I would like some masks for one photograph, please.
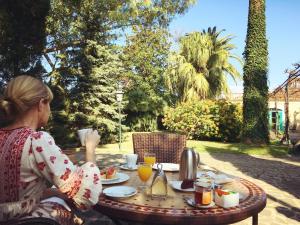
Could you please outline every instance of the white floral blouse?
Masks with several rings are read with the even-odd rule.
[[[43,210],[43,205],[40,201],[42,194],[45,189],[54,185],[62,192],[72,199],[79,208],[86,209],[97,203],[102,189],[100,178],[100,172],[95,164],[88,162],[81,167],[74,165],[55,143],[51,135],[45,132],[37,132],[27,127],[11,130],[0,130],[0,221],[4,221],[25,216],[38,216],[53,217],[45,214],[51,214],[56,209],[60,208],[59,204],[52,204],[50,209],[45,209],[50,206],[46,204]]]

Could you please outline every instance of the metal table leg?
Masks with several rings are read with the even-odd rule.
[[[253,216],[252,219],[252,225],[258,225],[258,214],[257,214]]]

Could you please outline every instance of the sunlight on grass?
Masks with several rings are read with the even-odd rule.
[[[187,142],[187,146],[190,147],[194,147],[197,151],[202,152],[210,152],[231,153],[241,154],[262,155],[270,155],[276,157],[282,157],[287,155],[288,153],[288,148],[287,146],[272,144],[263,146],[255,145],[248,145],[241,143],[224,143],[220,142],[200,141],[191,140]]]
[[[223,153],[246,154],[255,155],[264,155],[278,157],[282,157],[287,156],[288,152],[287,146],[276,144],[272,144],[263,146],[255,145],[248,145],[241,143],[225,143],[219,142],[205,141],[187,140],[187,146],[195,148],[197,151],[202,152],[214,153],[218,152]],[[119,151],[118,143],[102,145],[99,145],[95,153],[114,153],[112,154],[121,153],[119,154],[133,153],[132,137],[132,133],[124,133],[123,140],[121,146],[121,151]]]

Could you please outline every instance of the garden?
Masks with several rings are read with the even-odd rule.
[[[96,164],[102,170],[111,165],[118,167],[123,163],[126,155],[134,153],[133,133],[156,133],[184,135],[184,144],[200,158],[195,170],[207,165],[213,171],[225,171],[237,177],[250,192],[247,198],[242,189],[240,201],[246,201],[244,210],[251,212],[245,216],[240,213],[237,219],[232,215],[223,221],[221,213],[216,224],[238,222],[250,217],[256,225],[258,213],[267,207],[261,214],[263,223],[269,225],[269,218],[276,218],[276,224],[300,222],[299,201],[299,159],[289,140],[289,131],[288,84],[293,75],[300,76],[300,64],[295,64],[295,69],[288,72],[287,84],[271,92],[271,85],[278,71],[270,70],[270,64],[274,67],[273,36],[269,35],[268,17],[266,6],[272,6],[264,0],[248,0],[249,4],[228,0],[233,10],[226,8],[227,12],[217,13],[226,4],[214,1],[176,0],[36,0],[0,1],[0,106],[9,100],[3,98],[8,83],[20,75],[28,75],[39,79],[51,89],[54,97],[50,104],[51,112],[48,124],[38,129],[52,135],[57,146],[76,164],[83,164],[86,148],[78,136],[78,130],[91,128],[99,132],[100,142],[96,149]],[[91,215],[82,213],[87,219],[87,225],[99,223],[118,224],[110,214],[115,205],[126,210],[119,214],[127,216],[125,202],[112,203],[112,207],[107,210],[100,204],[110,202],[101,195],[95,209],[110,216],[110,220],[93,211]],[[196,9],[202,11],[180,27],[176,22]],[[297,123],[297,111],[294,115],[295,145],[300,146]],[[160,219],[175,222],[168,215],[176,202],[169,205]],[[178,217],[183,225],[186,218],[194,224],[193,218],[200,215],[199,211],[190,212],[191,217]],[[8,126],[10,121],[4,119],[6,111],[0,111],[0,128]],[[285,110],[278,110],[276,94],[285,100]],[[216,18],[220,21],[228,17],[233,19],[226,27],[212,19]],[[240,86],[240,99],[235,101],[233,86]],[[244,31],[241,43],[235,40],[242,34],[232,32],[237,28]],[[205,10],[210,13],[211,24],[206,27]],[[201,23],[201,29],[189,29],[190,24]],[[243,12],[244,25],[240,25],[241,18],[234,14]],[[133,171],[129,171],[131,185],[136,176]],[[281,57],[289,59],[288,66],[293,65],[295,58]],[[270,98],[275,99],[275,108],[270,106]],[[135,199],[127,204],[135,205],[140,199]],[[151,224],[152,214],[145,219]],[[138,209],[149,206],[147,202]],[[240,225],[251,223],[250,219]],[[94,184],[98,181],[94,173]],[[56,156],[51,156],[52,164]],[[68,171],[63,178],[70,176]],[[227,15],[222,19],[219,14]],[[298,96],[292,100],[298,102]],[[160,209],[160,203],[154,206]],[[183,195],[182,204],[186,203]],[[145,214],[141,212],[136,218]]]

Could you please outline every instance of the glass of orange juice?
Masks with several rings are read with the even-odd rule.
[[[148,181],[152,174],[152,168],[151,164],[146,163],[144,162],[140,162],[138,165],[138,175],[140,179],[143,183],[143,185],[139,187],[142,189],[145,189],[146,187],[146,182]]]
[[[156,157],[155,153],[145,153],[144,156],[144,162],[153,166],[154,165],[156,161]]]

